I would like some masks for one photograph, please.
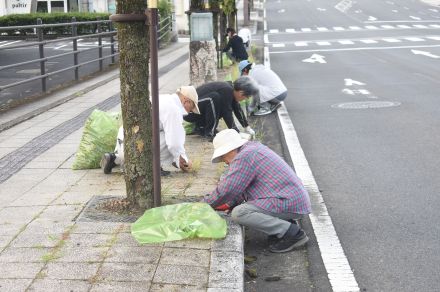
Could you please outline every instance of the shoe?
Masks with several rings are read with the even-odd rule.
[[[270,111],[272,112],[277,111],[277,110],[281,105],[281,103],[276,103],[278,104],[274,104],[270,106]]]
[[[278,241],[279,241],[278,237],[275,235],[268,235],[267,237],[267,241],[269,245],[269,246],[274,244]],[[285,220],[292,224],[298,225],[298,224],[297,220],[293,219],[287,219],[289,220]]]
[[[294,236],[292,233],[294,229],[292,225],[290,227],[284,236],[275,243],[270,246],[269,250],[274,253],[280,253],[287,252],[304,245],[308,242],[309,239],[304,231],[301,228]]]
[[[171,173],[171,171],[167,171],[162,168],[161,167],[161,172],[160,170],[161,176],[165,177],[170,175]]]
[[[112,167],[113,169],[116,165],[115,163],[116,155],[113,153],[105,153],[102,158],[100,164],[101,168],[102,168],[104,173],[106,174],[110,174],[112,171]]]
[[[269,109],[266,108],[262,108],[257,111],[253,113],[253,115],[258,116],[264,116],[269,114],[273,112]]]

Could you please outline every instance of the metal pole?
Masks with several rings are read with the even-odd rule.
[[[39,53],[40,59],[45,59],[44,52],[43,37],[43,29],[40,27],[38,27],[37,30],[38,39],[39,43]],[[45,61],[43,60],[44,61],[40,61],[40,73],[42,76],[46,74],[45,71]],[[42,84],[42,91],[45,92],[46,92],[47,88],[46,85],[47,77],[43,77],[41,80]],[[41,18],[38,18],[37,21],[37,25],[41,25],[43,23],[42,22]]]
[[[102,37],[100,34],[102,31],[101,23],[100,21],[97,25],[97,30],[99,35],[98,38],[98,47],[99,65],[99,70],[102,71],[103,71],[103,62],[102,58],[103,56],[102,41]],[[98,21],[102,20],[99,18],[97,18]]]
[[[113,65],[115,62],[115,55],[114,57],[115,51],[115,39],[113,35],[111,35],[110,38],[110,44],[111,56],[112,54],[111,61]],[[113,22],[110,22],[109,27],[110,32],[113,32],[114,30],[113,26]]]
[[[244,0],[243,2],[243,6],[244,26],[248,26],[249,24],[249,0]]]
[[[150,53],[150,76],[151,88],[152,106],[153,146],[153,198],[154,206],[157,207],[161,205],[161,189],[160,166],[160,147],[159,124],[159,101],[158,78],[158,36],[157,32],[158,26],[158,17],[157,0],[149,0],[148,4],[149,12]]]
[[[77,38],[73,39],[73,47],[74,55],[73,53],[74,61],[74,65],[77,66],[78,64],[78,55],[77,48],[78,50],[77,43]],[[72,17],[72,36],[76,37],[77,35],[77,31],[76,18],[74,17]],[[79,68],[77,67],[75,67],[74,72],[75,76],[75,80],[78,81],[79,79]]]

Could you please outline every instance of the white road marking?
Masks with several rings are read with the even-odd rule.
[[[267,31],[267,22],[268,21],[264,20],[264,31]]]
[[[320,31],[328,31],[329,29],[325,27],[317,27],[317,30]]]
[[[369,16],[368,19],[370,21],[375,21],[378,19],[372,16]]]
[[[303,182],[305,187],[309,193],[312,205],[313,212],[309,215],[320,251],[321,256],[331,285],[334,292],[351,291],[360,291],[359,287],[353,273],[340,242],[325,204],[324,200],[302,149],[295,129],[283,102],[277,112],[291,159],[297,174]]]
[[[349,26],[350,29],[355,30],[359,30],[362,28],[358,26]]]
[[[440,41],[440,37],[438,36],[427,36],[426,38],[433,40],[435,40]]]
[[[383,38],[382,40],[386,42],[393,43],[401,42],[401,40],[393,38]]]
[[[281,47],[285,47],[285,44],[281,43],[275,43],[277,44],[273,44],[271,45],[275,48]]]
[[[302,60],[302,62],[313,63],[319,63],[323,64],[324,63],[328,63],[325,61],[325,57],[321,55],[315,54],[314,53],[311,57],[306,59]]]
[[[414,25],[413,26],[413,27],[420,28],[427,28],[427,26],[418,24]]]
[[[310,28],[301,28],[301,31],[306,32],[310,32],[313,30]]]
[[[432,53],[426,51],[416,50],[411,50],[412,53],[416,55],[423,55],[431,58],[438,59],[440,58],[440,56],[432,54]]]
[[[286,10],[285,9],[282,9],[278,10],[278,13],[285,13]]]
[[[334,27],[332,28],[336,31],[343,31],[346,29],[342,27]]]
[[[369,95],[370,93],[368,90],[364,89],[358,89],[357,92],[363,95]]]
[[[341,41],[337,41],[341,44],[346,45],[350,45],[354,44],[354,42],[350,40],[339,40]]]
[[[352,0],[343,0],[336,5],[333,7],[343,13],[345,13],[351,8],[353,3]]]
[[[365,28],[370,29],[378,29],[378,27],[372,25],[368,25],[366,26],[365,27]]]
[[[0,45],[0,47],[4,47],[10,45],[20,42],[22,41],[20,40],[16,41],[14,41],[8,42],[8,41],[5,43]]]
[[[317,49],[301,50],[279,51],[275,52],[271,52],[271,54],[276,54],[297,53],[320,52],[336,52],[341,51],[339,52],[348,51],[357,51],[378,50],[389,50],[402,49],[423,48],[439,48],[440,46],[440,45],[414,45],[412,46],[402,46],[380,47],[369,47],[345,48],[323,49]]]
[[[397,10],[392,10],[392,12],[396,13],[400,12]]]
[[[412,19],[417,20],[421,20],[421,18],[420,17],[410,16],[408,16]]]
[[[308,43],[304,41],[297,41],[299,42],[294,42],[294,45],[300,47],[304,46],[308,46]]]
[[[421,38],[415,37],[406,37],[403,39],[414,42],[426,41],[426,40]]]
[[[382,28],[387,29],[394,29],[394,26],[388,25],[381,25]]]
[[[345,86],[361,85],[364,86],[362,85],[366,85],[365,83],[355,80],[349,78],[345,78],[347,79],[344,79]]]
[[[271,29],[270,28],[269,33],[279,33],[279,30],[277,29]]]
[[[286,33],[295,33],[295,29],[286,29]]]
[[[367,44],[378,43],[378,41],[371,39],[362,39],[364,40],[360,40],[360,42]]]
[[[342,93],[350,95],[355,95],[355,92],[352,90],[347,88],[343,88],[345,89],[342,89]]]
[[[386,1],[387,4],[394,5],[394,2],[390,1]]]
[[[326,9],[324,8],[317,8],[318,11],[326,11]]]
[[[438,12],[438,10],[436,9],[430,8],[429,10],[433,12]]]
[[[397,27],[406,29],[411,28],[410,26],[406,25],[397,25]]]
[[[428,26],[435,28],[440,28],[440,25],[434,24],[432,24]]]
[[[268,34],[264,34],[263,40],[264,38],[264,43],[269,43]]]
[[[326,46],[331,45],[331,43],[327,41],[317,41],[316,44],[320,46]]]

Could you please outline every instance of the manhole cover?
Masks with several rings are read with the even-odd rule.
[[[398,106],[402,103],[398,102],[382,101],[362,101],[364,102],[359,102],[341,103],[332,105],[333,108],[348,109],[367,109],[378,108],[393,107]]]

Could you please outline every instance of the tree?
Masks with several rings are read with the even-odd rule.
[[[148,26],[142,21],[118,23],[118,32],[120,56],[120,76],[121,102],[124,131],[125,169],[125,178],[127,194],[127,198],[132,208],[147,209],[153,207],[153,188],[152,141],[151,104],[149,100],[149,51]],[[144,14],[146,0],[118,0],[116,14]]]

